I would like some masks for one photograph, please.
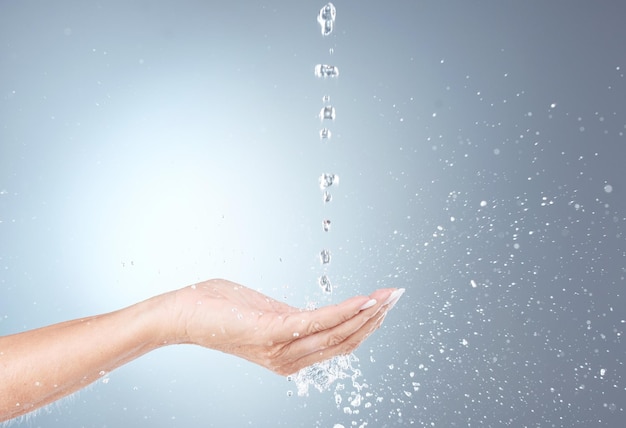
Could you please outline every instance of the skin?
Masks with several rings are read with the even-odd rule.
[[[65,322],[0,338],[0,421],[18,417],[70,394],[97,380],[116,368],[154,349],[173,344],[193,344],[235,355],[260,365],[280,375],[288,375],[314,363],[354,351],[381,324],[387,312],[397,302],[404,289],[379,289],[369,296],[356,296],[341,303],[310,311],[304,311],[275,300],[241,285],[221,279],[213,279],[154,297],[129,307],[110,313]]]

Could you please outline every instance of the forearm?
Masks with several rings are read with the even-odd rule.
[[[165,294],[118,311],[106,314],[62,323],[39,329],[0,338],[0,421],[16,417],[61,398],[88,385],[112,370],[166,343],[168,338],[163,332],[163,318],[167,313],[164,309]]]

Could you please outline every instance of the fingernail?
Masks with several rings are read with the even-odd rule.
[[[371,299],[368,301],[360,307],[360,310],[364,310],[369,308],[373,306],[377,303],[377,300],[375,299]]]
[[[394,306],[405,291],[404,287],[399,289],[395,290],[394,290],[388,298],[383,305],[389,305],[389,309],[390,308]]]

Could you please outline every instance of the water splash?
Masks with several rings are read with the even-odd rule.
[[[355,387],[359,390],[363,387],[355,381],[361,376],[361,371],[353,367],[353,363],[358,362],[358,358],[352,354],[349,355],[341,355],[309,366],[302,369],[293,376],[299,396],[304,396],[308,395],[309,387],[312,386],[316,389],[321,392],[327,391],[336,380],[351,379]]]

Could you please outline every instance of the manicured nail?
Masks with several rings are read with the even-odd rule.
[[[399,289],[396,290],[395,289],[384,303],[383,305],[389,305],[390,308],[393,307],[405,291],[404,287]]]
[[[377,300],[375,299],[371,299],[368,301],[360,307],[360,310],[364,310],[369,308],[373,306],[377,303]]]

